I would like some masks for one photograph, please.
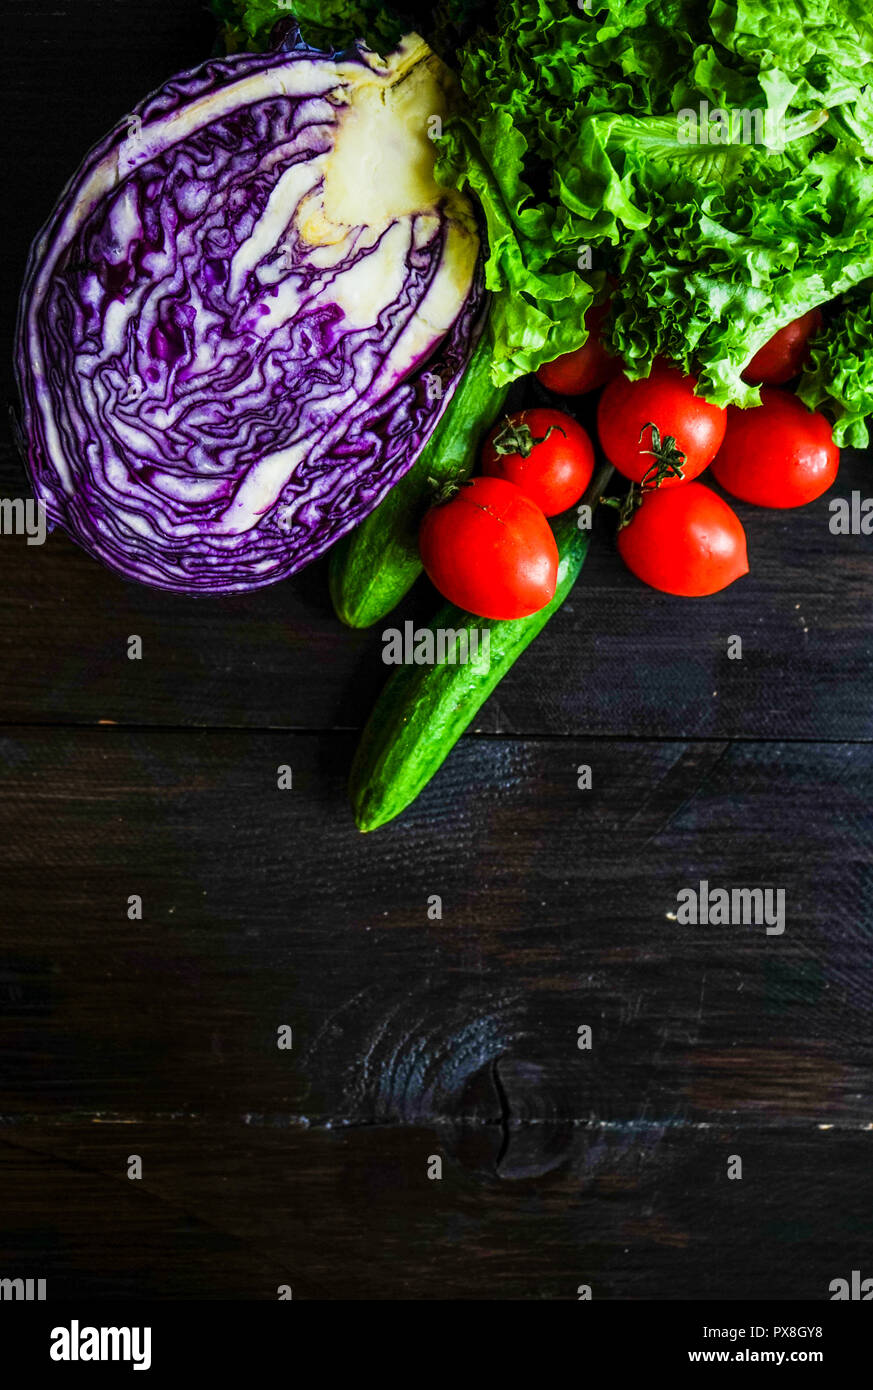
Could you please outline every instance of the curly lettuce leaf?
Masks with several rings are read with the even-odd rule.
[[[270,48],[272,29],[281,20],[297,20],[306,43],[330,51],[348,47],[357,39],[363,39],[378,52],[389,52],[411,26],[397,10],[370,0],[212,0],[212,10],[223,25],[222,36],[226,52],[246,50],[261,51]]]
[[[583,313],[612,277],[614,308],[606,333],[632,375],[646,375],[657,355],[666,355],[699,376],[701,392],[719,403],[753,404],[758,391],[742,382],[742,371],[759,347],[784,323],[873,276],[873,248],[867,231],[873,211],[873,104],[873,23],[864,0],[798,0],[775,7],[767,0],[705,4],[693,0],[591,0],[586,10],[561,0],[502,0],[492,31],[467,45],[459,65],[464,108],[448,125],[437,170],[440,180],[475,193],[484,208],[489,234],[488,285],[495,295],[492,317],[496,381],[505,382],[585,342]],[[685,142],[681,114],[705,101],[713,108],[760,113],[763,142],[753,144],[741,125],[726,144]]]
[[[867,419],[873,412],[873,287],[869,283],[848,295],[837,313],[812,343],[808,362],[798,388],[798,395],[812,409],[822,409],[834,422],[834,438],[837,445],[864,448],[869,442]]]

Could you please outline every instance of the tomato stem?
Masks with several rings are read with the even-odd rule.
[[[535,446],[544,443],[550,436],[552,432],[560,432],[566,439],[566,432],[560,425],[550,424],[544,435],[539,438],[534,437],[523,416],[516,422],[509,416],[505,417],[505,424],[492,440],[492,446],[498,456],[512,454],[527,458]]]
[[[658,488],[665,479],[673,477],[684,479],[685,454],[678,449],[675,437],[668,435],[662,440],[658,427],[652,421],[643,426],[639,439],[641,443],[646,430],[651,430],[651,448],[639,451],[651,455],[655,461],[644,474],[640,483],[632,482],[627,494],[622,498],[605,497],[600,499],[607,505],[617,508],[619,512],[618,531],[629,524],[637,508],[641,505],[645,492]]]
[[[684,452],[678,449],[675,437],[668,435],[662,441],[658,426],[652,422],[648,422],[640,433],[639,442],[641,442],[647,429],[651,430],[651,448],[639,451],[652,456],[655,461],[645,473],[641,482],[641,488],[658,487],[665,478],[672,477],[684,478],[683,464],[687,461]]]
[[[631,520],[636,509],[642,502],[642,490],[637,483],[633,483],[625,496],[621,497],[601,497],[600,501],[606,506],[618,509],[619,515],[618,531],[624,528]]]
[[[429,492],[427,499],[427,508],[439,506],[452,500],[460,490],[462,486],[469,486],[469,480],[460,481],[452,479],[439,481],[429,476],[426,481]]]

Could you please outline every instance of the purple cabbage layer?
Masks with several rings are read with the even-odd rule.
[[[415,461],[451,397],[482,327],[485,302],[480,257],[468,295],[449,329],[409,360],[401,350],[402,337],[440,272],[450,221],[434,216],[411,223],[400,289],[371,324],[351,325],[331,296],[331,275],[294,236],[271,243],[250,267],[241,266],[280,178],[329,149],[336,107],[325,87],[332,61],[324,54],[284,52],[213,60],[166,83],[89,153],[31,250],[20,307],[16,363],[23,404],[22,430],[31,481],[51,523],[64,527],[84,548],[126,577],[176,592],[216,594],[253,589],[281,580],[315,559],[370,512]],[[313,92],[276,91],[226,108],[192,132],[175,139],[166,126],[249,77],[266,76],[292,89],[309,75]],[[399,236],[393,222],[372,242],[354,236],[337,275],[376,252],[383,236]],[[289,450],[301,455],[285,477],[282,462]],[[117,159],[115,182],[104,188],[106,168]]]

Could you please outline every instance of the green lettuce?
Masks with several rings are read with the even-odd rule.
[[[433,48],[451,63],[461,43],[472,33],[480,19],[491,14],[493,7],[489,0],[438,0],[425,18],[399,0],[397,4],[387,5],[378,0],[212,0],[212,9],[222,26],[222,40],[225,51],[264,50],[270,46],[272,29],[277,22],[289,18],[298,20],[304,40],[312,46],[330,50],[340,50],[361,39],[380,54],[388,54],[406,32],[414,30],[424,33]]]
[[[212,10],[223,24],[222,35],[226,51],[263,50],[269,47],[272,29],[280,20],[295,19],[299,24],[304,38],[311,46],[331,50],[344,48],[359,38],[365,38],[377,52],[390,51],[410,25],[395,11],[372,0],[212,0]]]
[[[812,343],[809,360],[798,387],[798,395],[812,409],[823,409],[834,422],[834,439],[839,446],[865,447],[868,443],[867,417],[873,414],[873,290],[867,285],[848,295],[831,321]]]
[[[737,4],[683,0],[589,0],[588,10],[563,0],[502,0],[492,32],[467,46],[458,66],[465,100],[448,127],[437,172],[442,181],[472,191],[482,203],[489,231],[488,285],[496,297],[491,321],[495,345],[495,380],[507,381],[584,342],[583,312],[612,278],[614,311],[605,331],[632,376],[646,375],[661,354],[699,375],[701,392],[717,403],[753,404],[759,396],[740,377],[753,354],[784,323],[873,277],[873,109],[865,83],[873,80],[873,23],[865,0],[751,0]],[[688,109],[700,116],[700,102],[731,112],[761,113],[728,133],[728,143],[688,143]],[[752,144],[749,131],[768,141]]]
[[[870,298],[873,279],[873,18],[868,0],[568,0],[438,0],[425,23],[418,15],[413,23],[457,71],[461,97],[438,145],[437,177],[446,186],[469,191],[480,203],[488,235],[486,282],[493,296],[490,324],[495,384],[503,385],[585,342],[585,309],[609,293],[614,305],[604,333],[631,376],[645,376],[660,355],[698,376],[700,392],[716,403],[751,405],[760,397],[741,377],[751,357],[780,327],[814,307],[840,300],[818,340],[801,392],[835,418],[840,438],[856,443],[867,437],[863,421],[870,408]],[[329,34],[335,46],[359,36],[375,47],[391,44],[410,19],[369,0],[213,0],[227,26],[229,44],[266,45],[274,20],[293,11],[310,43]],[[690,142],[691,112],[702,139]]]

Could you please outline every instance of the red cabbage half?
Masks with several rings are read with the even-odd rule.
[[[92,553],[129,578],[180,592],[219,593],[252,589],[284,578],[311,561],[366,515],[413,463],[455,388],[482,324],[483,298],[478,235],[469,204],[433,183],[433,135],[450,79],[439,60],[413,35],[385,62],[362,47],[334,57],[305,49],[215,59],[167,83],[89,153],[32,249],[21,302],[17,352],[25,450],[36,494],[49,516]]]

